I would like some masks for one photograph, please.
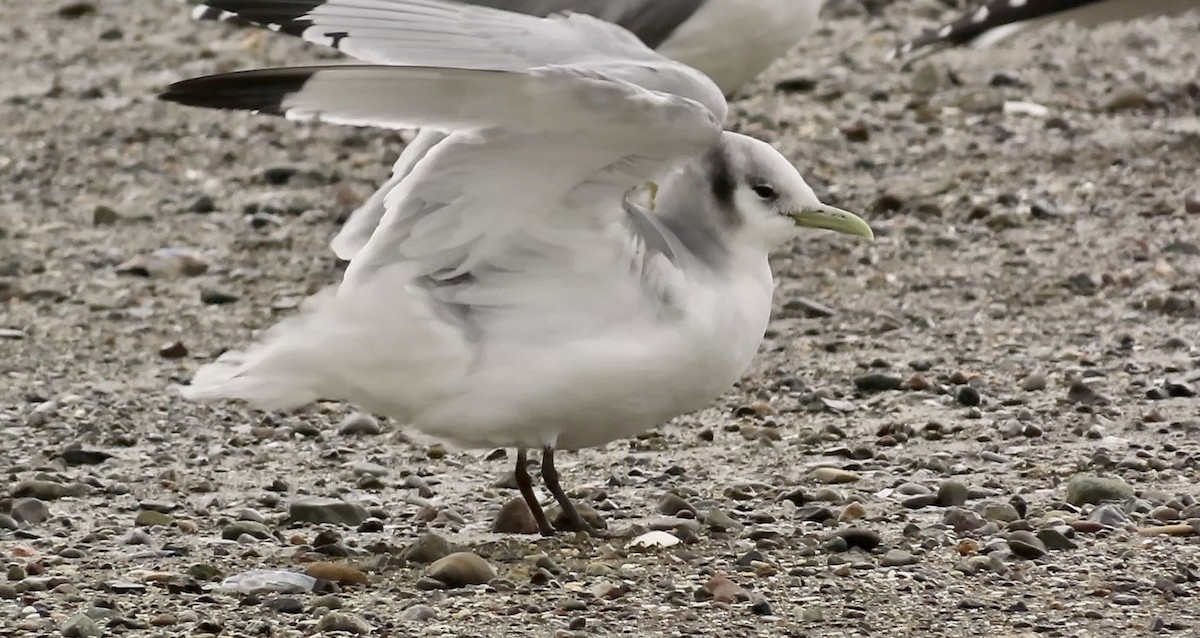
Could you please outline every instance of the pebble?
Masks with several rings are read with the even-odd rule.
[[[1028,376],[1022,381],[1021,386],[1022,390],[1030,392],[1043,391],[1049,386],[1046,377],[1043,375],[1034,373]]]
[[[839,516],[839,521],[845,522],[861,519],[867,517],[867,511],[865,507],[857,501],[853,501],[845,507]]]
[[[380,532],[384,531],[385,527],[384,523],[380,518],[370,517],[365,520],[356,528],[358,532],[369,533]]]
[[[1070,385],[1067,395],[1067,401],[1084,405],[1093,406],[1103,406],[1111,403],[1110,399],[1097,391],[1083,381],[1076,380]]]
[[[139,510],[134,520],[134,524],[139,527],[170,526],[176,519],[164,513],[154,510],[144,509]]]
[[[341,632],[359,635],[371,634],[373,627],[364,619],[358,615],[346,612],[331,612],[326,614],[318,621],[315,629],[319,632]]]
[[[218,586],[218,590],[242,593],[251,593],[268,592],[284,594],[299,593],[307,593],[313,591],[317,584],[318,580],[308,575],[284,570],[254,570],[234,575],[224,579]]]
[[[713,601],[727,604],[731,604],[740,600],[749,600],[749,595],[743,588],[733,581],[723,572],[718,571],[706,583],[703,587],[704,591],[708,593]]]
[[[265,524],[254,521],[244,520],[234,522],[222,529],[221,537],[226,540],[237,540],[243,536],[247,536],[261,540],[265,540],[272,537],[271,531]]]
[[[696,514],[696,509],[688,501],[676,494],[669,492],[663,495],[659,500],[657,504],[657,511],[668,516],[678,516],[680,512],[687,511]]]
[[[12,489],[12,497],[29,497],[44,500],[55,500],[67,497],[78,497],[83,496],[91,492],[91,487],[81,483],[62,484],[50,481],[30,479],[18,482]]]
[[[312,577],[336,583],[341,586],[358,585],[365,585],[369,583],[368,575],[357,567],[345,563],[321,561],[310,564],[305,570],[305,574]]]
[[[184,212],[200,214],[208,214],[216,211],[216,204],[213,197],[203,194],[197,196],[194,200],[184,208]]]
[[[576,508],[583,519],[595,529],[607,529],[607,521],[591,506],[585,503],[576,503]],[[560,507],[556,506],[546,511],[547,516],[553,527],[558,530],[568,529],[571,525]]]
[[[92,638],[102,636],[102,630],[92,618],[83,613],[77,613],[71,616],[63,626],[61,631],[64,638]]]
[[[1104,111],[1115,112],[1124,110],[1145,108],[1152,105],[1152,100],[1144,89],[1135,85],[1126,85],[1114,89],[1103,100],[1101,107]]]
[[[156,615],[151,618],[149,622],[150,626],[159,627],[173,626],[179,623],[178,617],[175,614],[167,612]]]
[[[329,610],[335,610],[343,608],[343,600],[334,594],[327,594],[318,597],[313,600],[312,603],[314,609],[323,608]]]
[[[21,497],[13,500],[9,514],[15,521],[24,523],[34,525],[44,522],[49,518],[50,514],[49,508],[45,501],[38,498],[30,497]]]
[[[1008,503],[990,503],[985,505],[982,514],[985,519],[1005,523],[1009,523],[1019,520],[1021,517],[1014,506]]]
[[[901,501],[902,506],[909,509],[920,509],[938,504],[938,494],[924,494],[906,498]]]
[[[288,506],[288,515],[289,521],[316,524],[336,524],[345,526],[354,527],[360,524],[370,516],[367,510],[360,505],[337,499],[318,497],[306,497],[291,501]]]
[[[919,562],[919,558],[909,552],[899,549],[891,549],[886,552],[880,561],[880,565],[884,567],[904,566],[914,564]]]
[[[861,528],[851,527],[837,531],[834,536],[843,540],[849,548],[857,548],[869,551],[874,549],[882,543],[882,538],[880,534],[874,531]]]
[[[1043,528],[1036,532],[1037,537],[1048,549],[1055,550],[1066,550],[1077,549],[1078,545],[1061,530],[1057,528]],[[1073,532],[1072,528],[1066,526],[1066,530]]]
[[[195,277],[206,273],[210,267],[209,262],[193,250],[182,248],[164,248],[150,254],[137,256],[117,266],[115,271],[120,274],[151,278]]]
[[[345,417],[340,423],[338,427],[338,433],[342,435],[354,436],[371,435],[378,435],[383,432],[383,428],[377,419],[371,415],[366,413],[356,412]]]
[[[874,393],[901,389],[904,379],[898,376],[881,373],[868,373],[854,378],[853,383],[859,391]]]
[[[936,502],[939,506],[946,507],[953,507],[962,506],[968,500],[969,492],[968,488],[963,482],[952,480],[948,480],[941,484],[936,495]]]
[[[642,548],[646,549],[671,547],[677,545],[681,542],[679,538],[667,532],[658,530],[653,530],[640,535],[630,541],[629,547],[634,548]]]
[[[972,531],[984,526],[986,522],[981,516],[969,510],[959,507],[948,508],[943,516],[943,522],[950,525],[956,532]]]
[[[471,585],[484,584],[496,577],[495,569],[478,555],[470,552],[457,552],[444,557],[436,561],[427,568],[426,575],[443,583],[448,587],[455,588]]]
[[[1121,501],[1132,497],[1134,492],[1132,487],[1122,479],[1118,477],[1099,477],[1094,475],[1081,473],[1072,477],[1067,486],[1065,500],[1072,505],[1097,504],[1107,501]]]
[[[796,508],[795,516],[801,520],[820,523],[834,518],[835,514],[831,508],[823,506],[805,506]]]
[[[830,484],[844,484],[856,482],[862,479],[862,476],[857,472],[830,467],[821,467],[811,471],[808,477],[819,483]]]
[[[1101,505],[1093,510],[1088,516],[1087,520],[1098,523],[1106,527],[1122,527],[1130,522],[1129,517],[1118,506],[1112,505]]]
[[[1187,536],[1196,534],[1197,530],[1193,526],[1183,523],[1175,524],[1152,526],[1144,528],[1138,530],[1138,533],[1143,536],[1169,535],[1172,536]]]
[[[206,287],[200,290],[200,302],[207,305],[226,305],[234,303],[240,299],[239,295],[228,291]]]
[[[538,534],[540,530],[531,510],[523,497],[518,496],[506,501],[497,514],[493,522],[492,531],[496,533],[509,534],[523,534],[527,535]]]
[[[956,399],[959,404],[970,407],[980,406],[982,402],[982,397],[979,390],[969,385],[961,385],[956,392]]]
[[[1013,553],[1023,558],[1030,559],[1035,559],[1043,557],[1047,552],[1047,547],[1036,535],[1028,531],[1021,530],[1012,532],[1007,536],[1007,542]]]
[[[437,618],[437,612],[431,607],[427,605],[418,603],[408,607],[402,611],[399,618],[403,621],[416,622],[424,622]]]
[[[289,614],[300,613],[304,611],[304,604],[299,600],[292,597],[278,597],[269,599],[263,603],[263,606],[276,612]]]
[[[408,561],[423,564],[430,564],[450,555],[454,551],[449,543],[443,537],[430,533],[421,537],[402,552],[401,557]]]
[[[1200,191],[1190,191],[1184,198],[1184,209],[1187,214],[1200,214]]]

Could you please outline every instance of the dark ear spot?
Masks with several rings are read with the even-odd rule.
[[[732,206],[736,186],[727,157],[719,145],[710,150],[706,159],[708,174],[711,181],[711,191],[717,202],[723,207]]]

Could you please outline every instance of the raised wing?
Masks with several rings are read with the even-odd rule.
[[[417,275],[449,281],[484,270],[527,270],[542,262],[571,263],[578,236],[606,232],[614,223],[628,225],[619,203],[626,190],[669,169],[682,159],[699,154],[718,140],[727,108],[721,90],[700,72],[657,55],[619,27],[581,14],[543,19],[434,0],[388,0],[390,29],[408,39],[399,42],[407,59],[419,60],[421,66],[340,66],[250,71],[189,80],[170,86],[163,99],[200,106],[243,109],[346,124],[407,128],[426,127],[453,133],[418,162],[407,179],[389,193],[381,226],[351,263],[343,286],[352,287],[386,265],[401,262],[414,266]],[[545,62],[550,50],[562,52],[565,61]],[[357,0],[364,12],[384,0]]]
[[[403,2],[348,0],[274,1],[250,0],[213,0],[193,9],[193,18],[205,20],[227,20],[258,24],[317,43],[337,48],[364,61],[376,63],[393,63],[386,12]],[[541,17],[557,13],[572,12],[585,14],[626,27],[649,47],[656,48],[699,9],[705,0],[463,0],[467,4]],[[368,12],[374,18],[384,17],[373,25],[364,25],[359,19]]]

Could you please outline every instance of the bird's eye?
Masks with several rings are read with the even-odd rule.
[[[777,192],[770,186],[763,184],[752,186],[753,192],[762,199],[767,200],[772,200],[777,198]]]

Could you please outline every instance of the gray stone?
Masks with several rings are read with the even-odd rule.
[[[94,638],[102,635],[101,629],[94,620],[85,614],[81,613],[77,613],[67,620],[62,629],[62,634],[64,638]]]
[[[458,552],[444,557],[436,561],[428,567],[426,575],[442,583],[451,588],[456,588],[471,585],[484,584],[496,577],[496,571],[484,559],[471,552]]]
[[[1133,496],[1133,488],[1121,478],[1115,477],[1100,477],[1088,474],[1076,474],[1068,483],[1066,491],[1066,501],[1072,505],[1097,504],[1107,501],[1121,501]]]
[[[884,567],[902,566],[911,565],[919,562],[919,558],[909,552],[898,549],[892,549],[887,551],[880,561],[880,565]]]
[[[1067,550],[1079,548],[1077,544],[1067,536],[1063,530],[1057,527],[1039,529],[1036,533],[1038,539],[1050,550]],[[1068,526],[1064,526],[1066,530],[1074,531]]]
[[[376,418],[366,413],[353,413],[342,420],[338,427],[338,433],[342,435],[376,435],[380,434],[384,431]]]
[[[322,617],[315,628],[319,632],[341,632],[360,635],[370,634],[373,630],[372,626],[363,618],[355,614],[344,612],[330,612]]]
[[[221,535],[224,540],[236,540],[245,535],[261,540],[272,538],[271,530],[265,525],[256,521],[242,520],[234,522],[222,529]]]
[[[402,558],[412,563],[430,564],[451,554],[453,550],[449,543],[443,537],[430,533],[421,537],[402,552]]]
[[[412,622],[423,622],[437,618],[437,613],[432,607],[422,604],[415,604],[401,611],[400,620]]]
[[[1047,549],[1044,543],[1035,535],[1031,532],[1022,530],[1010,533],[1007,538],[1009,546],[1013,553],[1023,558],[1030,559],[1035,559],[1040,558],[1047,553]]]
[[[936,496],[938,505],[945,507],[958,506],[965,504],[968,499],[969,491],[966,485],[959,481],[949,480],[944,482],[940,485]]]
[[[1098,523],[1107,527],[1123,527],[1131,522],[1129,518],[1117,505],[1101,505],[1093,510],[1088,516],[1087,520]]]
[[[50,514],[48,506],[43,500],[31,497],[16,498],[11,505],[10,515],[17,521],[33,525],[41,523],[45,521],[49,518]]]
[[[288,512],[289,521],[316,524],[335,524],[354,527],[360,524],[370,516],[367,510],[360,505],[337,499],[318,497],[308,497],[295,500],[289,503]]]

